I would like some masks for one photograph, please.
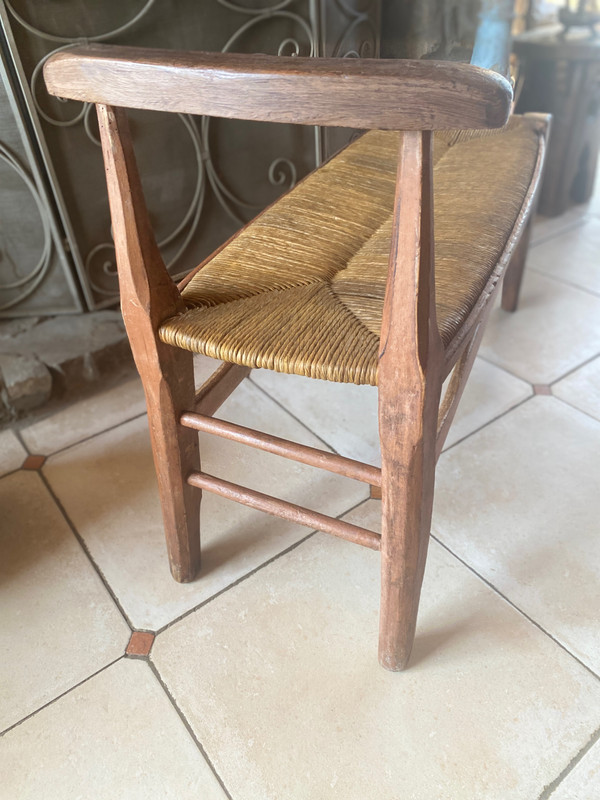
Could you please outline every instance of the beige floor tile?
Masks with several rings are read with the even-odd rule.
[[[598,800],[600,796],[600,744],[597,743],[584,757],[565,778],[550,796],[550,800]]]
[[[137,661],[121,660],[8,733],[3,739],[0,749],[0,799],[7,800],[110,800],[120,798],[128,800],[225,800],[225,794],[147,664]]]
[[[532,394],[531,385],[509,374],[505,371],[481,359],[477,359],[474,365],[453,423],[448,435],[445,446],[447,448],[477,430],[524,400]]]
[[[222,589],[306,535],[310,531],[206,493],[202,500],[203,572],[193,584],[179,585],[170,577],[145,418],[140,418],[50,458],[44,472],[136,628],[157,629]],[[367,486],[214,437],[201,436],[203,467],[207,472],[336,516],[366,497]],[[251,383],[245,382],[219,411],[221,417],[314,446],[321,444]]]
[[[379,560],[377,553],[319,534],[157,637],[152,658],[235,800],[303,800],[307,798],[342,798],[346,800],[453,800],[470,798],[530,800],[568,764],[600,722],[600,685],[592,676],[435,542],[431,546],[412,668],[400,675],[384,671],[377,664]],[[350,516],[356,522],[375,528],[380,505],[372,500]]]
[[[53,415],[21,430],[21,434],[31,453],[48,455],[143,413],[146,407],[140,380],[136,378],[109,390],[73,404]]]
[[[556,396],[574,406],[600,420],[600,357],[595,359],[552,386],[552,391]]]
[[[6,429],[0,432],[0,477],[21,467],[24,461],[27,457],[27,452],[12,430]]]
[[[31,453],[49,455],[140,415],[146,410],[146,403],[140,379],[136,376],[127,382],[74,404],[45,419],[28,426],[21,431],[25,443]],[[194,361],[194,368],[197,383],[201,384],[211,375],[221,362],[198,355]]]
[[[0,731],[12,725],[121,655],[129,638],[129,630],[38,475],[30,472],[19,472],[0,480],[0,505],[2,521],[0,525],[0,602],[2,617],[0,628]]]
[[[530,245],[536,245],[545,240],[559,236],[583,224],[587,219],[589,212],[589,207],[585,205],[578,205],[570,207],[563,215],[555,217],[546,217],[538,215],[535,220],[530,241]]]
[[[531,248],[528,258],[527,267],[575,285],[583,289],[600,294],[600,217],[589,217],[584,224],[561,235]]]
[[[498,307],[493,310],[480,353],[491,361],[525,380],[539,384],[551,383],[582,363],[600,352],[600,328],[597,322],[600,317],[600,298],[530,270],[525,275],[519,308],[515,313],[504,312]]]
[[[299,376],[284,375],[264,370],[257,370],[252,373],[253,380],[340,454],[379,466],[380,460],[377,413],[377,392],[376,387],[318,381]],[[493,365],[477,358],[446,443],[448,447],[528,397],[532,392],[531,386]]]
[[[600,560],[598,471],[600,467],[600,423],[551,397],[536,397],[443,455],[439,461],[433,531],[446,545],[590,667],[600,673]]]
[[[330,446],[344,456],[379,465],[380,459],[377,412],[377,387],[321,381],[302,376],[281,374],[266,370],[254,370],[250,378],[267,392]]]
[[[141,382],[137,376],[120,385],[78,402],[45,419],[28,426],[21,431],[23,438],[30,452],[38,454],[49,455],[133,418],[145,412],[145,400]],[[196,381],[199,385],[208,378],[221,362],[198,355],[194,362]]]

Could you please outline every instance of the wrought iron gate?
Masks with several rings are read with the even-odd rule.
[[[287,55],[367,57],[379,55],[380,0],[139,0],[91,4],[85,0],[59,0],[50,4],[32,0],[0,0],[5,97],[1,97],[3,121],[0,139],[0,316],[68,312],[102,307],[115,302],[118,292],[104,178],[93,106],[61,102],[46,95],[41,70],[50,53],[89,41],[184,49],[265,52]],[[246,221],[348,139],[352,132],[136,112],[131,112],[132,127],[145,188],[157,237],[171,273],[175,276],[193,266]]]

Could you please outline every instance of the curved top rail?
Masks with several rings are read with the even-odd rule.
[[[76,47],[55,54],[45,63],[44,72],[49,93],[65,98],[106,105],[262,121],[346,127],[415,130],[496,128],[505,125],[510,112],[513,91],[508,81],[496,73],[471,65],[447,62],[398,60],[310,58],[226,53],[183,52],[96,44]]]

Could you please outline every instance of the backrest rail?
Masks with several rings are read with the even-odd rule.
[[[508,119],[512,97],[512,87],[501,75],[467,64],[427,61],[359,59],[313,59],[225,53],[192,53],[102,45],[90,45],[61,51],[47,61],[44,70],[48,92],[65,98],[114,106],[273,122],[402,130],[477,129],[502,127]]]

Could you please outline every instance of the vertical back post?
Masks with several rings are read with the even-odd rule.
[[[411,651],[429,537],[433,494],[438,409],[442,379],[443,348],[436,321],[434,271],[432,139],[431,131],[401,133],[394,216],[395,220],[382,324],[378,377],[379,395],[379,422],[382,458],[382,504],[380,661],[386,669],[401,670],[406,666]]]
[[[105,166],[117,262],[122,312],[133,354],[145,391],[154,458],[159,487],[172,575],[178,582],[185,582],[194,579],[200,562],[199,517],[200,492],[186,483],[188,473],[200,470],[198,435],[178,424],[181,414],[194,407],[193,354],[166,345],[158,339],[158,328],[164,320],[184,309],[183,302],[165,267],[151,228],[124,109],[98,104],[97,110]]]

